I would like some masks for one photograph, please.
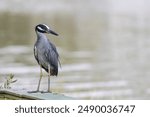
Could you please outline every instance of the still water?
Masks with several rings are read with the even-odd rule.
[[[77,1],[67,2],[64,0],[61,2],[56,1],[50,4],[48,0],[43,0],[46,2],[40,3],[36,3],[36,8],[35,5],[32,11],[32,7],[36,0],[31,0],[28,4],[26,3],[14,1],[8,5],[8,0],[2,2],[0,16],[0,86],[6,80],[7,74],[11,73],[15,75],[14,77],[18,81],[11,85],[12,90],[27,91],[36,89],[39,77],[40,69],[33,55],[33,46],[36,40],[36,35],[33,27],[39,23],[44,23],[48,25],[59,34],[59,38],[51,35],[47,35],[50,40],[56,45],[60,55],[60,59],[62,66],[59,70],[59,75],[56,77],[51,77],[51,88],[53,92],[61,93],[73,97],[80,99],[149,99],[150,93],[150,70],[150,65],[149,61],[150,57],[150,17],[147,11],[150,7],[145,5],[147,0],[142,1],[138,0],[134,6],[129,6],[130,0],[122,3],[118,1],[114,2],[107,0],[94,1],[90,0],[81,2]],[[47,73],[44,72],[44,77],[42,80],[40,89],[47,90]],[[10,10],[10,5],[14,9]],[[85,4],[85,8],[81,7]],[[137,6],[141,6],[138,9]]]

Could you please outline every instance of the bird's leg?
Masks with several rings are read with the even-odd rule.
[[[40,67],[40,78],[38,83],[37,92],[39,92],[40,84],[41,80],[43,76],[42,69],[41,65]]]
[[[48,87],[47,91],[43,91],[40,93],[51,93],[50,88],[50,65],[48,65]]]
[[[50,65],[48,65],[48,92],[52,92],[50,90]]]
[[[29,91],[28,93],[36,93],[41,91],[39,91],[40,85],[40,83],[43,76],[42,69],[41,65],[40,68],[40,78],[38,84],[37,90],[33,91]]]

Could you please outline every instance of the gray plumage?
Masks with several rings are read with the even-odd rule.
[[[48,65],[50,65],[50,75],[56,75],[57,77],[58,71],[59,55],[56,48],[54,44],[53,44],[49,41],[44,33],[49,33],[54,32],[51,34],[57,35],[59,35],[55,33],[55,32],[51,30],[46,26],[42,24],[38,24],[40,25],[37,25],[35,29],[37,36],[37,40],[34,46],[34,54],[37,61],[40,66],[41,64],[41,67],[45,69],[46,72],[48,72]],[[42,29],[44,30],[39,30]]]
[[[35,31],[37,35],[37,40],[34,46],[34,54],[35,58],[40,66],[40,78],[38,84],[37,90],[36,91],[32,91],[28,93],[34,93],[39,92],[40,84],[43,74],[42,73],[42,68],[45,69],[46,72],[48,72],[48,88],[47,92],[51,92],[50,89],[50,78],[51,74],[53,76],[57,76],[58,74],[58,64],[60,63],[59,60],[59,55],[55,46],[55,45],[50,42],[46,36],[45,33],[52,34],[58,36],[58,34],[51,30],[47,25],[43,24],[40,24],[35,27]]]

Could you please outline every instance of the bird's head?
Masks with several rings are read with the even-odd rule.
[[[43,24],[39,24],[35,27],[35,31],[42,33],[46,33],[51,34],[58,36],[58,34],[50,29],[47,25]]]

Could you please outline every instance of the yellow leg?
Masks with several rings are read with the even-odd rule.
[[[33,91],[28,91],[28,93],[35,93],[39,92],[40,84],[41,80],[43,76],[42,71],[42,67],[40,65],[40,78],[38,84],[37,90]]]
[[[50,65],[48,65],[48,92],[52,92],[50,90]]]
[[[37,92],[39,92],[40,84],[41,80],[43,76],[42,69],[41,65],[40,67],[40,78],[38,83]]]

